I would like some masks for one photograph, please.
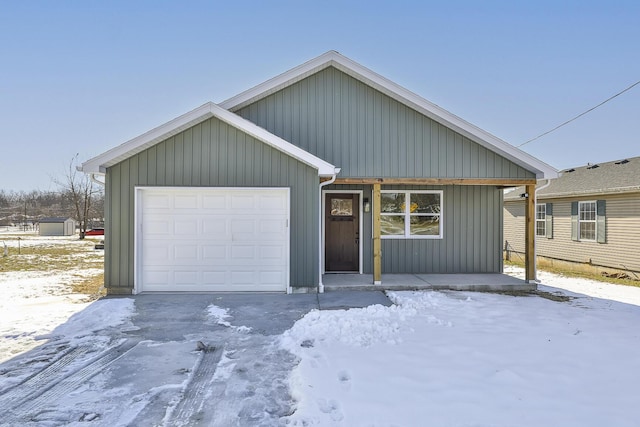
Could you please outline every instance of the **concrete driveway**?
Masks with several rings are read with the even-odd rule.
[[[363,307],[375,304],[390,306],[390,302],[382,292],[352,291],[320,294],[158,294],[133,296],[135,311],[128,325],[96,331],[94,338],[75,342],[51,342],[12,361],[2,368],[9,371],[36,359],[43,361],[34,373],[8,390],[0,390],[0,412],[8,415],[0,425],[53,425],[130,426],[149,425],[182,426],[279,426],[281,417],[291,414],[296,404],[289,392],[288,377],[297,362],[294,356],[279,347],[278,337],[312,309],[329,310]]]

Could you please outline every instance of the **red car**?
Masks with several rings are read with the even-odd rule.
[[[88,230],[85,232],[85,236],[91,236],[104,235],[104,228],[94,228],[90,230]]]

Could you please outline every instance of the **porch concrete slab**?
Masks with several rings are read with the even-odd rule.
[[[382,274],[382,285],[373,285],[373,275],[367,274],[324,274],[323,279],[325,291],[346,291],[365,290],[369,291],[380,290],[450,290],[473,291],[531,291],[537,289],[537,285],[501,273],[484,273],[481,274]]]
[[[391,306],[392,302],[387,297],[382,290],[372,291],[359,291],[333,292],[318,294],[318,304],[320,310],[328,310],[356,308],[361,308],[373,305]]]

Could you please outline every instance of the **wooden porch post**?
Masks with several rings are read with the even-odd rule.
[[[381,185],[378,183],[373,183],[373,190],[372,199],[373,205],[373,212],[372,216],[373,224],[373,278],[374,284],[382,284],[381,277],[381,234],[380,217],[381,195]]]
[[[535,235],[535,216],[536,212],[535,203],[535,185],[525,185],[527,195],[526,199],[525,218],[525,281],[530,282],[535,281],[537,276],[536,269]]]

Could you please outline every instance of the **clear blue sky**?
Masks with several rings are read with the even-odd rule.
[[[76,152],[82,162],[208,101],[219,102],[329,50],[335,50],[516,146],[593,106],[640,79],[640,1],[489,1],[174,1],[19,1],[0,2],[0,189],[18,191],[57,189],[51,178],[60,177]],[[558,169],[640,155],[640,85],[558,131],[521,148]]]

